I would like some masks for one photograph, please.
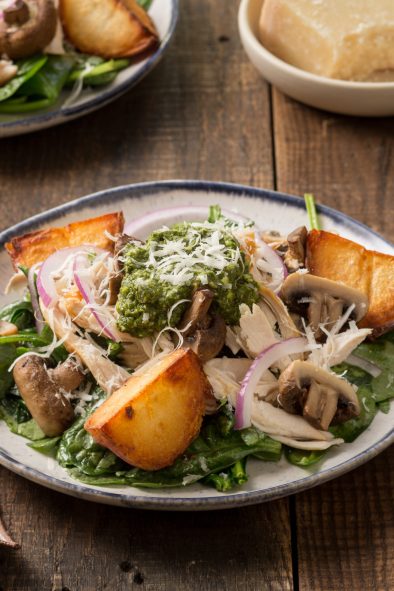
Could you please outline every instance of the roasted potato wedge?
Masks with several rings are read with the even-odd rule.
[[[141,375],[131,376],[127,382],[100,406],[86,421],[85,428],[98,443],[110,449],[128,463],[146,470],[155,470],[171,465],[197,435],[200,429],[205,407],[206,395],[211,389],[197,357],[191,350],[179,349],[169,354]]]
[[[57,250],[67,247],[77,246],[83,244],[91,244],[106,250],[113,251],[114,242],[104,234],[105,230],[112,235],[123,232],[124,219],[122,211],[73,223],[63,227],[51,228],[30,233],[14,238],[5,245],[16,270],[19,264],[30,268],[33,264],[43,261],[50,255]]]
[[[373,328],[379,333],[394,326],[394,256],[368,250],[356,243],[329,232],[313,230],[308,234],[307,243],[307,267],[312,274],[330,279],[360,290],[369,297],[369,308],[367,313],[360,322],[358,326]]]
[[[60,0],[59,5],[60,17],[66,34],[70,41],[79,50],[86,53],[101,56],[105,58],[130,57],[157,46],[158,42],[158,36],[155,26],[146,11],[139,6],[136,0]]]

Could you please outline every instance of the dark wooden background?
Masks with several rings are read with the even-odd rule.
[[[267,85],[254,70],[240,46],[236,24],[237,2],[226,0],[181,0],[181,15],[174,42],[160,66],[134,90],[101,111],[64,126],[28,136],[4,140],[0,144],[0,225],[2,229],[28,216],[79,196],[115,185],[150,180],[185,178],[230,181],[296,193],[314,192],[319,201],[348,213],[393,240],[394,236],[394,119],[355,119],[312,110],[289,99]],[[51,492],[0,468],[0,501],[9,529],[23,547],[18,553],[0,549],[0,591],[124,591],[129,589],[198,591],[233,590],[377,590],[394,590],[394,463],[390,449],[361,468],[337,480],[297,496],[249,508],[202,514],[153,513],[91,504]]]

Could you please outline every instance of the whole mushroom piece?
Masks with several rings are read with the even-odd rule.
[[[75,363],[69,360],[53,369],[47,369],[43,358],[37,355],[31,354],[19,360],[14,366],[13,375],[17,387],[31,414],[47,437],[54,437],[60,435],[70,426],[74,418],[74,411],[70,402],[63,393],[70,392],[76,389],[84,379],[84,375]]]
[[[57,24],[57,12],[53,0],[16,0],[10,3],[7,7],[0,11],[0,46],[0,55],[4,54],[13,59],[18,59],[28,57],[43,50],[50,42],[55,35]]]
[[[350,317],[358,322],[366,314],[368,307],[368,297],[361,292],[340,283],[306,273],[293,273],[287,277],[282,286],[280,295],[290,310],[308,318],[308,322],[314,333],[316,340],[324,340],[324,335],[320,325],[325,325],[328,331],[338,319],[339,320],[348,307],[355,305]]]
[[[218,314],[210,315],[209,310],[215,294],[209,288],[202,288],[195,291],[193,295],[191,304],[185,313],[178,328],[182,333],[184,337],[184,345],[194,351],[203,363],[213,358],[218,354],[225,344],[226,332],[226,326],[222,317]]]
[[[360,407],[358,399],[354,389],[347,381],[306,361],[296,360],[290,364],[280,376],[278,381],[279,389],[278,401],[281,407],[289,413],[303,415],[306,420],[316,428],[326,430],[332,424],[343,423],[359,415]]]

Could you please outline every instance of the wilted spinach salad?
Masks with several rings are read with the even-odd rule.
[[[251,221],[214,206],[197,220],[185,206],[185,222],[172,224],[169,209],[167,225],[151,231],[152,214],[124,224],[121,211],[68,225],[66,231],[69,242],[59,244],[59,228],[41,235],[40,249],[30,249],[30,235],[15,238],[6,245],[16,271],[7,289],[23,295],[0,311],[0,416],[12,432],[30,440],[28,445],[38,452],[52,456],[74,478],[90,485],[123,485],[152,488],[179,487],[199,482],[225,493],[248,481],[247,462],[251,457],[263,473],[265,462],[277,462],[282,458],[304,469],[322,460],[330,447],[349,444],[370,426],[377,412],[388,413],[390,399],[394,397],[394,340],[392,304],[375,296],[376,278],[371,276],[367,295],[340,276],[332,277],[332,264],[321,265],[321,238],[333,257],[363,247],[319,229],[298,228],[287,236],[257,228]],[[369,257],[382,256],[381,263],[393,267],[393,256],[365,251]],[[84,236],[95,236],[95,244],[85,244]]]
[[[48,108],[58,103],[62,90],[66,91],[63,96],[62,106],[71,106],[86,87],[94,88],[112,83],[120,71],[129,66],[136,57],[156,48],[159,42],[156,28],[146,11],[151,6],[151,0],[118,0],[104,0],[100,3],[93,4],[88,0],[1,0],[0,6],[0,114],[29,113]],[[126,41],[124,28],[128,28]]]

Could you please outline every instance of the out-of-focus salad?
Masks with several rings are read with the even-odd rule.
[[[155,49],[159,42],[155,26],[147,13],[151,0],[103,0],[93,3],[88,0],[0,0],[0,113],[8,114],[32,112],[50,107],[57,102],[63,88],[68,90],[62,105],[69,106],[78,98],[84,87],[94,87],[108,84],[115,79],[119,71],[129,66],[131,61]]]
[[[93,485],[119,484],[154,488],[184,486],[198,481],[224,492],[247,481],[247,458],[270,462],[278,462],[283,454],[290,463],[305,468],[323,459],[328,449],[354,441],[370,424],[378,411],[389,412],[389,401],[394,395],[394,323],[393,300],[394,257],[367,250],[355,243],[318,228],[313,199],[307,197],[312,229],[298,228],[285,237],[275,230],[263,231],[250,220],[219,207],[182,207],[148,215],[125,224],[120,212],[14,238],[6,247],[16,268],[7,291],[26,289],[22,298],[0,310],[0,415],[12,431],[29,439],[31,448],[53,456],[74,478]]]

